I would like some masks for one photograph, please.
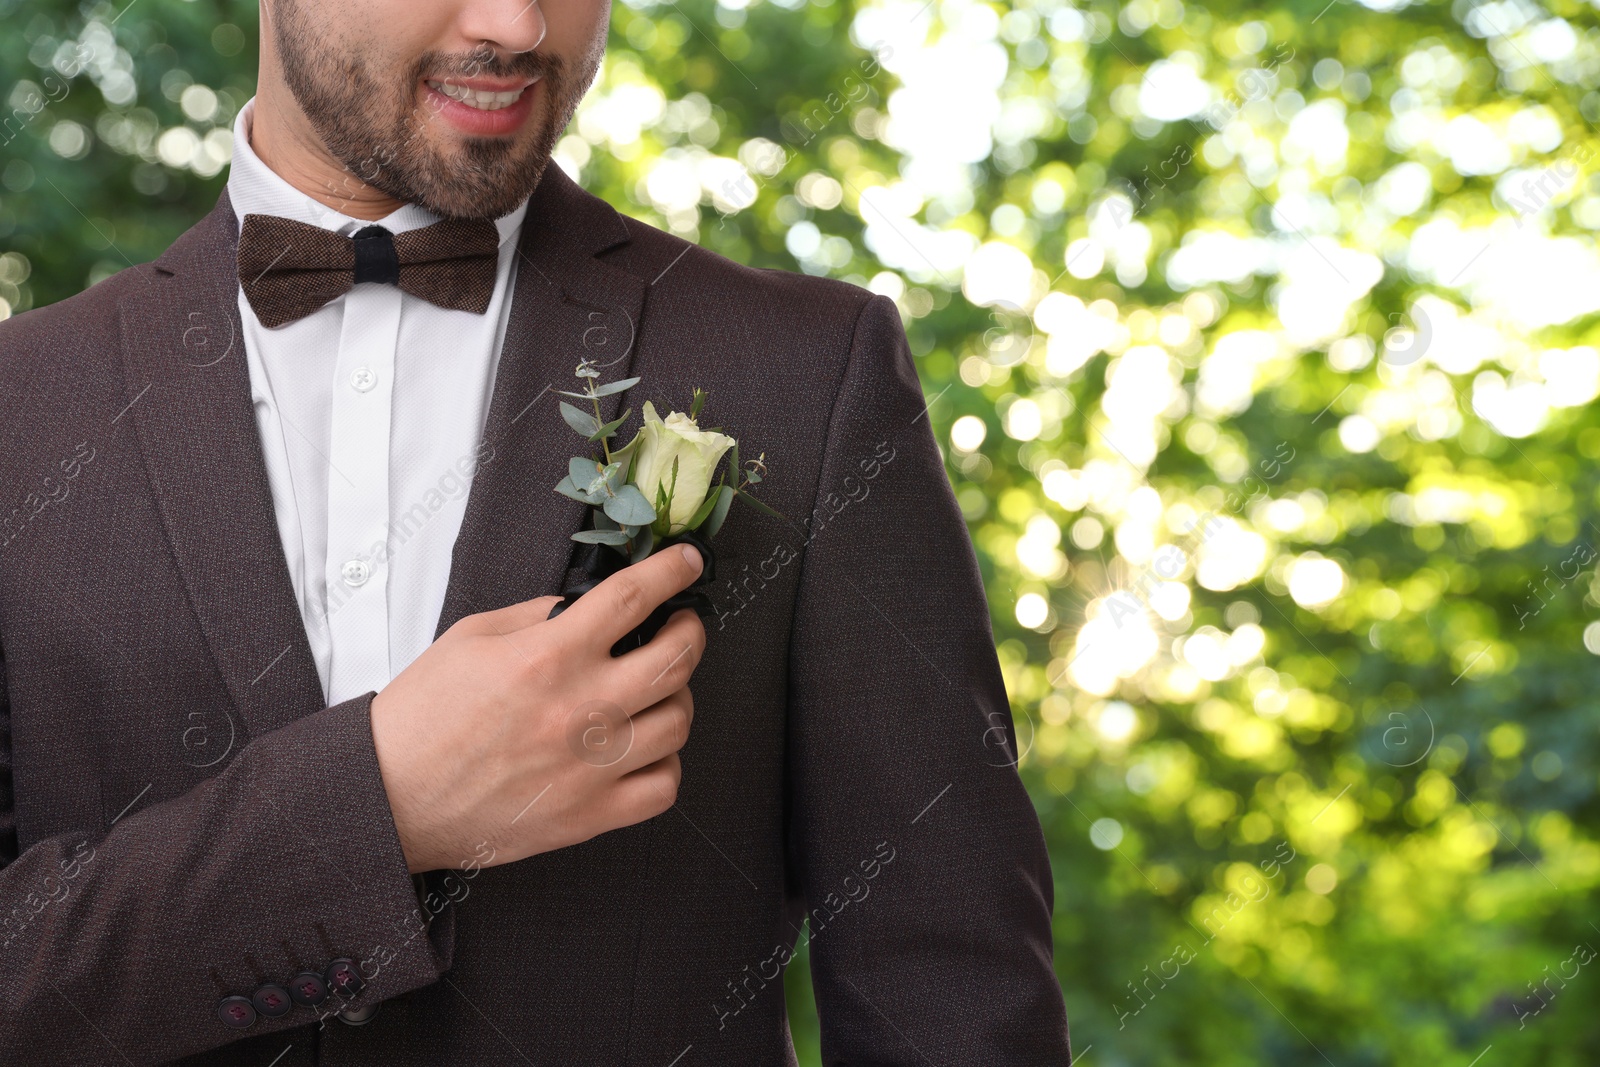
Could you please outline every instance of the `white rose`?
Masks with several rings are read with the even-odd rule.
[[[657,504],[658,490],[671,493],[664,531],[659,513],[656,530],[666,536],[682,531],[704,503],[712,487],[713,474],[724,453],[735,444],[735,439],[719,432],[702,430],[685,412],[671,412],[663,422],[650,401],[643,404],[644,423],[635,438],[625,449],[632,457],[629,481],[638,487],[652,507]],[[675,485],[672,471],[674,459],[678,465]]]

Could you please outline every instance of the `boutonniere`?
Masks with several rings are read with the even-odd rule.
[[[699,588],[714,578],[714,559],[709,543],[721,527],[735,497],[775,519],[784,517],[754,497],[748,488],[764,481],[764,454],[741,463],[738,440],[716,428],[703,428],[698,422],[708,394],[695,387],[689,412],[671,411],[663,419],[649,400],[643,403],[643,424],[628,443],[614,448],[612,440],[633,409],[608,422],[601,422],[600,399],[630,389],[642,379],[635,377],[599,384],[600,371],[587,359],[575,369],[584,391],[557,391],[582,404],[560,401],[560,413],[570,428],[582,437],[591,454],[570,458],[567,475],[554,487],[556,492],[590,506],[590,526],[570,536],[586,547],[581,565],[586,577],[563,590],[564,599],[552,617],[612,573],[666,546],[688,541],[704,555],[705,567],[690,588],[670,598],[613,649],[614,655],[646,643],[676,609],[692,606],[704,619],[715,614],[709,598]]]

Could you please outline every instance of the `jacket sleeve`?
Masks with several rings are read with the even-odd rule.
[[[0,657],[0,1063],[159,1063],[247,1038],[313,1023],[339,1010],[363,1007],[436,981],[443,967],[400,848],[373,746],[368,715],[373,692],[334,705],[250,741],[221,772],[182,795],[141,805],[94,833],[70,833],[39,840],[19,853],[17,799],[28,768],[14,751],[3,661]],[[261,1015],[242,1030],[223,1023],[219,1009],[225,994],[250,998],[264,982],[286,983],[299,972],[323,972],[338,958],[352,959],[365,985],[352,999],[333,992],[317,1007],[297,1005],[277,1019]]]
[[[996,652],[978,563],[930,426],[920,383],[894,302],[877,295],[864,305],[833,411],[815,508],[809,519],[791,643],[789,745],[789,860],[811,924],[807,932],[824,1064],[919,1065],[927,1062],[1065,1065],[1070,1057],[1063,999],[1052,965],[1052,877],[1040,823],[1016,771],[1014,727]]]

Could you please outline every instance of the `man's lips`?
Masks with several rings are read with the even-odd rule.
[[[428,80],[423,82],[425,96],[436,111],[464,133],[477,136],[491,136],[509,133],[519,128],[528,114],[540,79],[475,77],[469,78],[448,77]]]
[[[497,110],[507,107],[516,102],[536,79],[446,78],[426,80],[426,84],[432,90],[460,103],[484,111]]]

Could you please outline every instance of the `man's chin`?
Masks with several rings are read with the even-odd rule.
[[[448,139],[454,143],[427,146],[425,158],[408,160],[411,165],[401,170],[398,166],[378,175],[371,184],[398,200],[423,207],[441,218],[498,218],[510,212],[530,196],[550,162],[549,154],[540,145],[531,150],[526,144],[512,144],[500,139]]]
[[[422,206],[442,218],[498,218],[516,209],[533,191],[551,160],[552,143],[545,128],[547,116],[537,113],[524,124],[516,138],[464,136],[436,115],[429,118],[427,131],[418,140],[427,156],[403,174],[395,171],[399,188],[383,190],[396,198]]]
[[[424,195],[416,197],[411,201],[442,218],[480,218],[497,219],[511,212],[531,194],[537,183],[537,175],[532,182],[520,182],[514,187],[501,186],[478,193],[456,190],[442,191],[437,195]]]

